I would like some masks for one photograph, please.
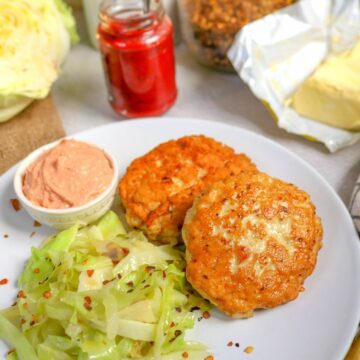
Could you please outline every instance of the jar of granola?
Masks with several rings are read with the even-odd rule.
[[[196,56],[200,62],[219,70],[229,71],[233,71],[232,65],[227,57],[227,52],[240,28],[252,21],[264,16],[272,12],[295,2],[297,0],[178,0],[180,14],[182,33],[184,39],[190,49]]]

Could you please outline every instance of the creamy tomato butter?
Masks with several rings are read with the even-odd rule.
[[[23,178],[23,190],[24,194],[33,204],[51,209],[61,209],[74,207],[82,205],[92,200],[106,190],[110,184],[113,177],[114,171],[110,160],[102,150],[94,146],[79,141],[71,140],[63,140],[55,147],[45,152],[28,167]]]

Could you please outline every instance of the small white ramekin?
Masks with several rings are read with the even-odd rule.
[[[42,154],[46,151],[58,145],[64,138],[57,141],[39,148],[27,156],[20,164],[16,172],[14,179],[14,186],[15,192],[21,204],[31,217],[40,223],[58,229],[64,229],[71,226],[76,223],[83,225],[88,224],[98,219],[109,210],[114,200],[119,178],[119,169],[116,161],[112,155],[107,151],[103,150],[111,162],[114,172],[113,178],[108,188],[94,199],[87,203],[76,207],[64,209],[50,209],[35,205],[23,194],[23,177],[28,166],[32,163]],[[93,144],[87,143],[92,146],[97,146]]]

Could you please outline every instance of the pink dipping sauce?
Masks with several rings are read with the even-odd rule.
[[[28,167],[23,178],[23,191],[25,196],[35,205],[51,209],[62,209],[74,207],[82,205],[92,200],[105,191],[111,183],[114,173],[114,171],[110,160],[102,150],[94,146],[79,141],[71,140],[63,140],[56,146],[45,152]]]

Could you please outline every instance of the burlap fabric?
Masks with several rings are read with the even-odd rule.
[[[56,108],[51,97],[50,95],[46,99],[35,101],[26,109],[14,118],[4,123],[0,123],[0,175],[13,165],[22,159],[32,151],[45,144],[53,141],[65,135],[63,127]]]

